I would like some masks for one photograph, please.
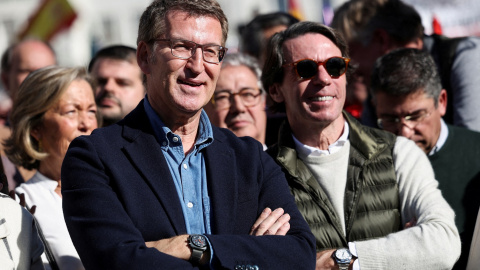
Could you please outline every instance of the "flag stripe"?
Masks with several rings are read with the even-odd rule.
[[[300,7],[297,1],[298,0],[289,0],[288,3],[288,10],[291,15],[295,17],[299,20],[304,20],[304,17]]]
[[[67,0],[44,0],[38,9],[34,13],[29,20],[27,27],[19,34],[19,38],[22,39],[28,37],[35,37],[47,41],[49,40],[62,29],[70,27],[74,20],[76,19],[77,15]]]

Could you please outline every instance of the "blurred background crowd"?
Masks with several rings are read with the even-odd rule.
[[[60,166],[70,141],[77,136],[90,134],[96,127],[109,125],[123,118],[146,95],[142,83],[144,79],[136,64],[135,52],[139,18],[152,0],[0,0],[0,52],[8,51],[9,46],[23,39],[33,38],[48,42],[52,48],[34,41],[12,49],[2,57],[2,80],[5,85],[0,85],[0,111],[4,112],[2,125],[13,127],[13,134],[0,132],[1,140],[11,136],[5,145],[8,158],[2,156],[5,169],[10,181],[16,180],[10,189],[27,180],[29,184],[18,187],[16,191],[27,194],[27,206],[40,206],[36,216],[48,239],[50,230],[58,234],[58,227],[45,222],[52,220],[48,214],[43,215],[43,210],[58,209],[56,216],[62,224]],[[480,37],[480,0],[402,0],[407,4],[413,6],[421,17],[422,26],[416,14],[402,13],[401,20],[390,20],[381,14],[400,12],[391,5],[382,6],[385,1],[350,1],[364,5],[345,5],[346,0],[244,0],[240,1],[218,0],[228,18],[230,29],[226,45],[228,49],[213,98],[204,109],[214,125],[231,129],[238,136],[251,136],[261,142],[265,149],[277,141],[278,125],[286,116],[281,114],[266,115],[265,108],[271,108],[271,102],[262,88],[261,71],[266,57],[258,52],[264,44],[258,39],[267,37],[298,20],[320,22],[340,30],[349,44],[353,77],[349,81],[347,92],[356,94],[355,89],[363,90],[361,97],[348,97],[344,109],[360,121],[369,126],[369,116],[374,120],[372,125],[412,139],[406,134],[389,130],[389,125],[397,127],[400,118],[385,117],[377,120],[374,109],[361,104],[369,104],[366,88],[369,84],[370,72],[375,59],[396,48],[406,47],[431,51],[435,62],[440,58],[454,61],[449,55],[436,52],[434,44],[454,44],[447,52],[453,52],[462,69],[458,72],[456,62],[450,65],[453,71],[442,74],[442,85],[452,93],[457,93],[450,105],[465,110],[453,113],[447,123],[480,131],[477,111],[466,105],[473,103],[475,107],[480,97],[475,90],[478,82],[474,66],[477,62],[479,39],[468,38],[444,42],[443,37]],[[29,69],[13,68],[12,63],[28,62],[18,55],[27,55],[26,51],[36,51],[45,57],[44,66],[57,64],[62,67],[44,69],[22,84],[3,74],[30,72],[41,66]],[[470,146],[479,146],[480,136],[479,132],[469,145],[472,156],[470,169],[464,170],[467,162],[463,162],[460,171],[468,171],[478,178],[478,151]],[[467,239],[472,239],[474,217],[479,208],[477,199],[465,213],[455,209],[461,220],[470,218]],[[70,247],[70,252],[62,257],[72,257],[72,262],[57,262],[81,266],[71,242],[52,244],[53,254],[57,246]],[[421,121],[430,116],[431,112],[400,117],[410,122],[409,130],[413,131]],[[76,109],[78,120],[68,116],[73,109],[63,106],[72,100],[82,100]],[[51,182],[47,180],[58,181],[50,186],[42,186],[46,191],[30,190],[35,183]],[[457,190],[479,190],[467,185],[472,175],[466,175],[463,187],[457,183]],[[446,199],[460,210],[460,194]],[[262,24],[270,20],[275,16],[281,23],[263,28]],[[366,21],[374,21],[401,27],[383,27]],[[425,147],[424,152],[432,157],[438,150]],[[447,111],[445,98],[440,94],[440,107]],[[456,145],[453,152],[460,152],[466,160],[471,159]],[[437,165],[432,162],[438,176],[444,166]],[[238,119],[250,123],[249,128],[243,128]],[[232,94],[231,90],[238,86],[240,81],[245,84]],[[9,88],[10,95],[16,100],[13,104],[4,87]],[[445,182],[454,178],[444,171]],[[343,75],[348,67],[349,59],[343,64]],[[253,44],[257,45],[256,53],[248,47]],[[448,173],[453,172],[457,178],[459,173],[448,168]],[[95,79],[96,84],[91,82],[87,72]],[[8,123],[6,115],[12,104]],[[468,254],[468,244],[462,254]],[[250,55],[236,54],[239,50]],[[21,175],[21,180],[14,179],[15,175]],[[444,156],[449,163],[451,155]],[[461,96],[457,89],[465,90]],[[39,115],[45,115],[41,120],[37,119]],[[456,139],[460,144],[466,140]],[[16,166],[9,164],[9,158]],[[64,235],[68,233],[63,225]],[[296,66],[298,76],[302,77]]]
[[[11,44],[23,36],[35,36],[49,41],[57,55],[58,64],[66,66],[86,66],[95,52],[103,47],[115,44],[122,44],[135,47],[138,22],[140,15],[151,0],[104,0],[100,1],[86,0],[0,0],[0,51],[4,51]],[[240,41],[240,30],[257,15],[278,11],[288,12],[302,20],[306,20],[322,22],[328,25],[333,17],[333,11],[347,0],[266,0],[262,1],[250,0],[237,1],[225,0],[218,0],[229,19],[230,28],[227,46],[230,52],[236,52]],[[426,34],[431,34],[436,30],[449,37],[480,35],[480,2],[475,0],[407,0],[403,2],[413,5],[421,16]],[[0,106],[9,106],[10,100],[5,93],[3,85],[0,85]]]
[[[57,54],[60,65],[86,65],[96,51],[105,46],[116,44],[135,45],[139,17],[151,0],[104,0],[100,1],[86,0],[0,0],[0,51],[3,51],[28,28],[30,34],[42,37],[47,36]],[[278,11],[286,11],[301,19],[322,22],[329,24],[333,16],[333,10],[340,6],[346,0],[266,0],[262,1],[250,0],[235,1],[229,0],[218,0],[229,19],[230,28],[227,46],[230,52],[235,51],[239,42],[239,29],[253,19],[256,15]],[[475,0],[407,0],[403,2],[413,6],[421,15],[426,34],[433,33],[432,23],[434,19],[440,24],[444,35],[451,37],[457,36],[480,35],[480,2]],[[34,14],[44,6],[43,12],[33,20]]]

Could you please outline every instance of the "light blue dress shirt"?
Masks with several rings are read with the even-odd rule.
[[[160,145],[174,181],[181,204],[188,234],[211,234],[210,217],[210,200],[208,194],[205,161],[201,150],[209,145],[213,142],[213,133],[211,124],[206,113],[202,110],[198,131],[198,135],[193,150],[186,156],[185,156],[181,139],[179,135],[175,134],[165,125],[149,103],[147,95],[145,96],[144,103],[144,108],[155,133],[157,141]]]

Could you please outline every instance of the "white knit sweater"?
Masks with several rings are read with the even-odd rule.
[[[364,241],[355,242],[360,270],[377,269],[430,269],[435,270],[451,268],[460,255],[460,239],[454,220],[454,212],[442,196],[429,161],[424,153],[411,141],[403,137],[398,137],[394,148],[393,155],[399,190],[399,195],[401,207],[402,224],[416,219],[416,226],[391,234],[386,237]],[[341,151],[325,156],[304,156],[300,157],[309,168],[314,176],[318,179],[328,179],[319,182],[330,199],[339,217],[343,218],[343,199],[350,144],[346,143]],[[318,177],[325,174],[329,177]]]

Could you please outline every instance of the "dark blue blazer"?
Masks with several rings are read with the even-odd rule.
[[[92,135],[79,137],[71,143],[62,167],[62,190],[65,221],[74,244],[86,269],[190,269],[195,268],[191,263],[162,253],[153,248],[147,248],[144,243],[187,233],[184,218],[175,186],[167,164],[147,117],[142,101],[136,109],[115,125],[95,130]],[[281,170],[263,150],[261,145],[250,137],[238,138],[228,130],[213,127],[214,142],[204,149],[207,174],[208,191],[211,201],[211,219],[212,235],[208,235],[214,254],[213,263],[214,269],[232,269],[239,265],[256,265],[261,269],[315,269],[315,239],[297,208]],[[275,208],[281,207],[291,215],[291,228],[286,236],[252,236],[248,234],[254,222],[265,207]]]

